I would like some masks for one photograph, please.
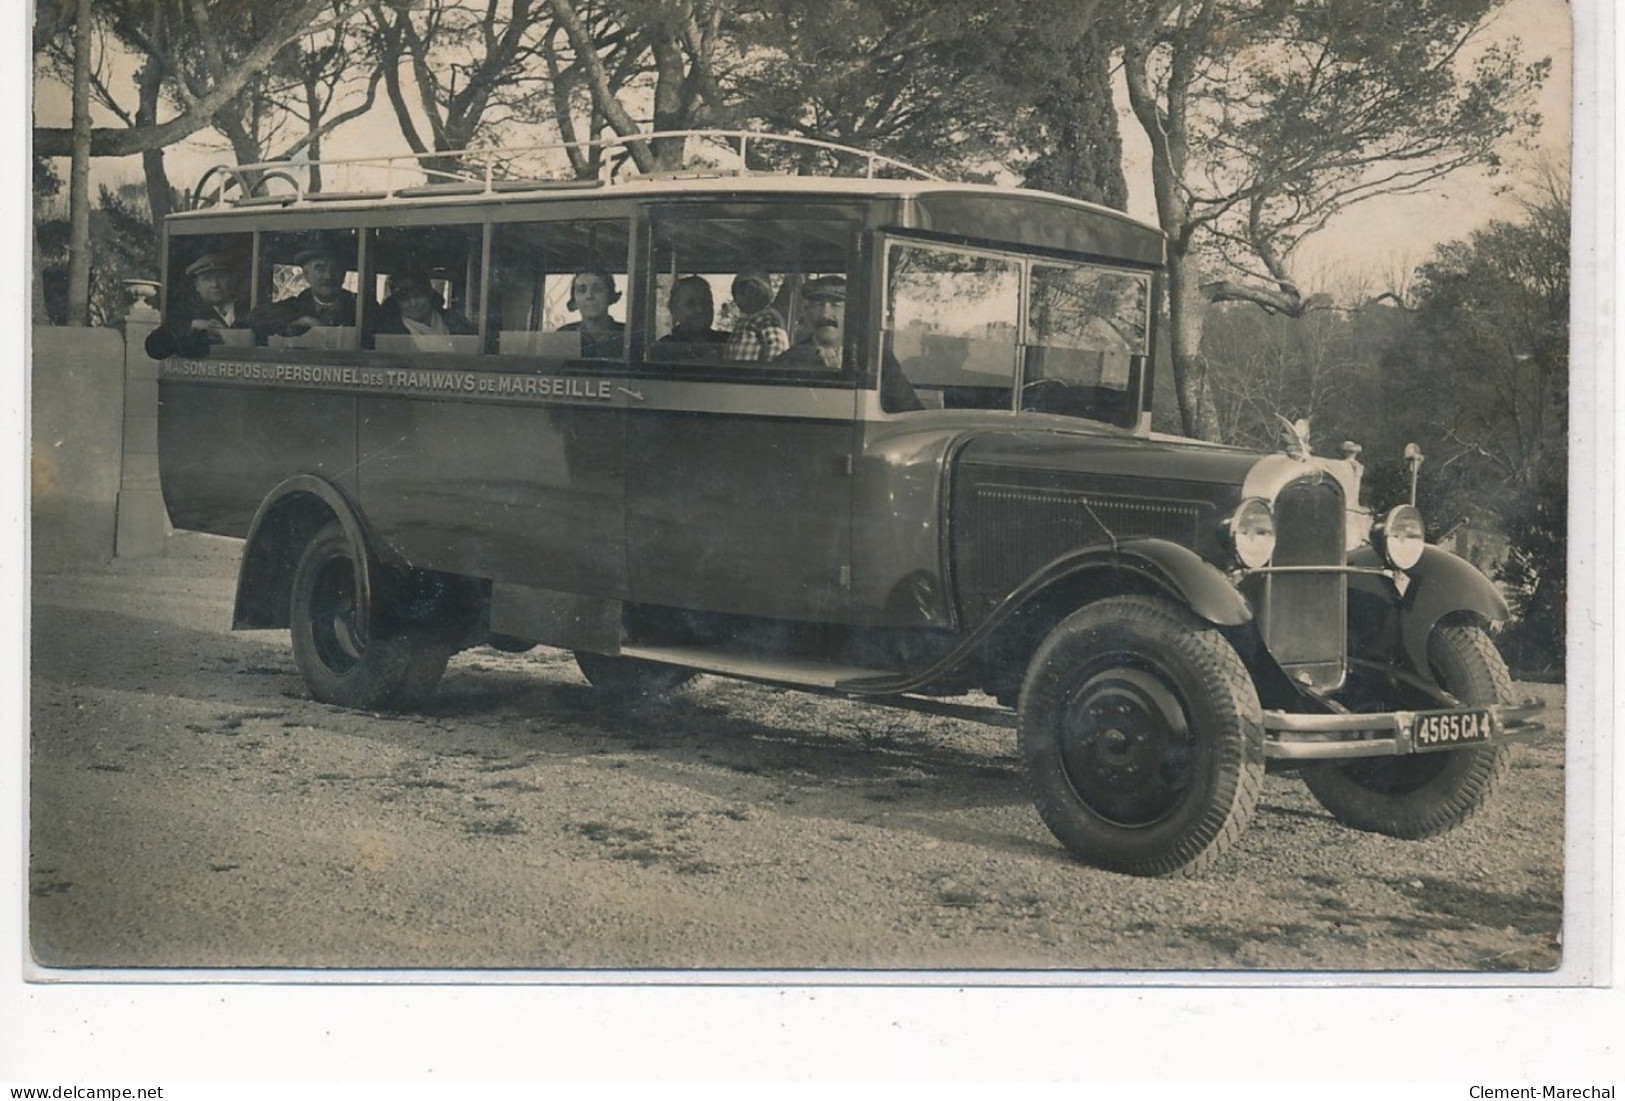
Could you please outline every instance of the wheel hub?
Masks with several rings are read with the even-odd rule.
[[[1189,783],[1191,744],[1184,710],[1173,691],[1155,675],[1139,669],[1116,667],[1087,678],[1066,703],[1059,734],[1062,760],[1068,778],[1079,797],[1099,815],[1123,826],[1151,825],[1177,808]]]
[[[336,559],[324,565],[312,595],[311,621],[317,653],[325,666],[337,673],[343,673],[356,665],[365,653],[366,640],[358,621],[353,565],[346,559]]]

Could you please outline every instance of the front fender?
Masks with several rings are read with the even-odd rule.
[[[337,519],[356,550],[358,612],[365,617],[371,609],[373,583],[370,541],[354,507],[342,491],[328,481],[312,475],[298,475],[281,482],[266,495],[254,517],[247,535],[240,566],[233,615],[233,629],[289,627],[289,604],[293,575],[304,548],[315,532],[333,519]]]
[[[1032,597],[1064,580],[1104,570],[1125,571],[1146,581],[1187,606],[1200,617],[1218,626],[1235,627],[1252,621],[1251,605],[1225,574],[1188,548],[1162,539],[1144,538],[1075,550],[1055,558],[1026,581],[1002,603],[1005,607],[1023,604]]]
[[[1160,539],[1141,539],[1122,542],[1116,550],[1120,565],[1141,573],[1171,591],[1185,602],[1197,615],[1218,626],[1235,627],[1251,622],[1254,617],[1250,604],[1227,575],[1187,547]]]
[[[1188,548],[1164,540],[1147,538],[1076,549],[1056,557],[1017,586],[946,655],[925,671],[841,682],[841,691],[879,695],[911,692],[932,684],[961,665],[1024,610],[1042,603],[1046,595],[1060,592],[1077,599],[1079,591],[1067,591],[1068,584],[1081,580],[1093,599],[1119,591],[1090,583],[1091,577],[1107,581],[1126,573],[1146,586],[1184,604],[1202,619],[1220,627],[1237,627],[1252,622],[1251,607],[1225,574]]]
[[[1492,583],[1471,563],[1437,547],[1427,546],[1418,564],[1406,573],[1408,582],[1402,595],[1392,579],[1370,574],[1352,574],[1349,583],[1352,598],[1356,593],[1379,603],[1395,617],[1394,629],[1401,650],[1412,671],[1431,679],[1426,648],[1433,629],[1444,619],[1462,612],[1489,622],[1503,622],[1510,614],[1506,601]],[[1379,570],[1387,568],[1373,547],[1360,547],[1349,555],[1350,566]],[[1350,599],[1351,616],[1355,612],[1356,600]]]

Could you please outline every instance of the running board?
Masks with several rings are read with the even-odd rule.
[[[899,676],[895,671],[875,669],[785,657],[765,657],[695,646],[658,646],[622,645],[619,652],[622,656],[666,664],[678,665],[704,672],[740,678],[802,687],[863,692],[862,683],[895,680]]]
[[[621,646],[620,655],[659,663],[678,665],[701,672],[804,689],[821,694],[870,700],[877,704],[901,708],[938,716],[1008,728],[1016,726],[1013,710],[994,704],[967,703],[936,697],[878,693],[868,685],[880,686],[903,679],[898,672],[781,657],[760,657],[701,647]]]

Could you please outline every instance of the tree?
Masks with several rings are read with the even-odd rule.
[[[213,128],[227,138],[238,165],[303,157],[319,162],[324,137],[338,127],[371,111],[382,74],[356,8],[345,0],[331,0],[323,17],[277,53],[270,64],[212,117]],[[202,48],[186,56],[176,78],[194,95],[223,78],[223,74],[262,37],[270,16],[255,8],[240,22],[212,28]],[[308,188],[320,191],[323,182],[319,165],[311,164]],[[348,104],[341,110],[334,110],[341,94]]]
[[[592,110],[586,132],[595,136],[606,126],[622,139],[636,136],[641,128],[626,98],[629,92],[647,96],[651,103],[650,130],[686,130],[701,124],[706,111],[720,106],[716,69],[726,0],[623,0],[602,5],[603,24],[595,35],[571,0],[548,0],[571,53],[558,55],[559,77],[568,86],[584,88]],[[649,143],[633,142],[625,148],[640,172],[677,168],[682,161],[686,140],[668,137]],[[555,96],[555,121],[562,133],[578,133],[569,96]],[[597,170],[596,154],[583,156],[576,169],[583,174]]]
[[[527,97],[541,81],[549,16],[546,0],[485,0],[483,6],[451,0],[371,0],[369,11],[386,93],[406,142],[414,154],[444,154],[422,159],[426,170],[454,175],[463,169],[460,154],[507,119],[515,104]]]
[[[1049,145],[1035,140],[1033,95],[1066,60],[1068,50],[1093,26],[1098,0],[1050,0],[1025,4],[962,0],[777,0],[771,3],[740,3],[732,23],[738,47],[750,60],[733,77],[730,89],[739,113],[755,127],[874,150],[948,174],[973,177],[997,167],[1031,161],[1035,144],[1047,149],[1065,136],[1051,134]],[[1058,125],[1065,91],[1056,91],[1048,122]]]
[[[125,279],[151,278],[159,269],[158,246],[141,184],[126,184],[117,188],[99,187],[97,199],[89,212],[90,234],[96,245],[90,252],[87,304],[82,314],[69,302],[71,238],[67,206],[48,186],[35,192],[35,237],[36,323],[65,324],[80,316],[97,326],[115,324],[125,317],[131,304],[125,286]]]
[[[1467,520],[1498,529],[1510,540],[1508,563],[1502,577],[1516,616],[1511,638],[1523,664],[1561,666],[1566,587],[1568,348],[1570,199],[1565,175],[1552,170],[1518,221],[1496,222],[1465,240],[1442,245],[1418,271],[1411,331],[1386,354],[1390,387],[1384,406],[1395,410],[1395,427],[1420,441],[1433,475],[1424,479],[1425,511],[1445,525]]]
[[[1131,109],[1150,142],[1157,215],[1170,243],[1169,299],[1172,361],[1182,422],[1190,435],[1217,439],[1220,426],[1200,346],[1204,322],[1212,302],[1240,300],[1296,317],[1308,308],[1289,267],[1294,246],[1347,207],[1380,195],[1414,192],[1450,173],[1472,166],[1495,168],[1501,147],[1539,121],[1526,105],[1549,65],[1522,63],[1517,47],[1481,48],[1480,31],[1502,0],[1135,0],[1113,13]],[[1221,279],[1204,275],[1203,261],[1217,265]]]
[[[125,124],[92,128],[89,153],[94,157],[131,155],[161,149],[211,125],[214,114],[265,68],[285,45],[308,31],[332,4],[332,0],[290,0],[279,7],[263,33],[218,80],[199,90],[182,90],[172,86],[179,112],[165,121],[140,117],[139,110],[121,106],[104,74],[92,77],[98,99]],[[167,76],[179,66],[180,54],[197,49],[210,36],[205,27],[233,24],[258,6],[253,0],[156,0],[156,5],[142,5],[140,11],[131,7],[135,0],[126,0],[122,7],[132,16],[126,25],[139,30],[126,45],[135,47],[142,67],[153,64]],[[72,156],[72,128],[35,126],[32,134],[35,154],[50,157]],[[53,22],[58,32],[40,48],[47,60],[72,65],[71,49],[63,49],[63,36],[77,20],[69,20],[67,27]],[[96,16],[109,20],[122,5],[116,0],[97,0]]]
[[[35,26],[36,63],[68,84],[74,99],[74,124],[69,128],[34,126],[32,147],[36,156],[72,158],[69,219],[73,229],[69,322],[83,325],[89,302],[89,160],[94,157],[141,154],[148,179],[148,203],[155,217],[166,212],[170,189],[162,167],[162,149],[211,124],[215,114],[335,0],[293,0],[266,23],[264,35],[249,42],[232,64],[210,64],[210,79],[199,88],[175,79],[189,57],[208,56],[217,40],[216,27],[241,25],[243,15],[254,11],[252,0],[124,0],[78,0],[69,16],[67,0],[52,0]],[[123,104],[102,64],[110,41],[137,58],[135,106]],[[91,126],[88,107],[93,98],[117,117],[123,126]],[[166,94],[181,110],[173,117],[160,123],[158,116]]]
[[[1024,67],[1029,79],[1039,79],[1032,96],[1033,142],[1040,150],[1025,171],[1024,186],[1076,197],[1122,210],[1127,209],[1127,187],[1122,170],[1123,150],[1110,83],[1111,47],[1098,30],[1089,30],[1062,44],[1053,63]]]

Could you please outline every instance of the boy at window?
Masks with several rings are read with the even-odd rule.
[[[749,361],[766,362],[776,359],[789,349],[790,339],[783,316],[772,305],[774,291],[768,276],[759,272],[743,272],[736,277],[732,285],[732,296],[741,316],[735,327],[726,349],[726,359],[733,361]]]

